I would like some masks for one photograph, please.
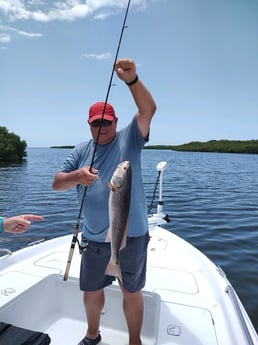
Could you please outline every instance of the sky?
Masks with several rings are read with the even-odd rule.
[[[258,0],[131,0],[125,28],[118,54],[119,58],[129,57],[135,61],[139,77],[150,91],[157,105],[157,110],[152,122],[149,145],[177,145],[190,142],[226,139],[233,140],[247,140],[258,139]],[[92,103],[106,99],[114,61],[128,1],[120,0],[23,0],[0,0],[0,125],[15,133],[31,147],[48,147],[54,145],[73,145],[89,140],[91,136],[87,122],[88,109]],[[119,118],[118,129],[127,125],[137,110],[128,87],[114,73],[107,101],[113,105]]]

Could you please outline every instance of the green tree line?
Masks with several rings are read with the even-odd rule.
[[[14,133],[9,132],[6,127],[1,127],[0,125],[0,162],[19,162],[23,160],[23,158],[27,156],[26,150],[27,146],[27,145],[26,141],[20,139],[20,137]]]
[[[249,140],[245,141],[241,140],[209,140],[211,141],[203,142],[195,141],[180,145],[162,145],[146,146],[145,149],[166,149],[178,151],[204,152],[209,152],[232,153],[241,153],[254,154],[258,154],[258,140]]]

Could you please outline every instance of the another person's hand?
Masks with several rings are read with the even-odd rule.
[[[4,218],[2,223],[2,227],[5,232],[12,233],[23,233],[29,229],[32,220],[34,220],[41,221],[45,219],[41,216],[32,214],[26,214],[28,215],[23,215],[15,216],[7,218]]]

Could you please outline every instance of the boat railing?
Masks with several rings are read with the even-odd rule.
[[[249,329],[247,325],[241,309],[236,293],[233,288],[232,286],[228,285],[226,288],[226,292],[230,297],[233,303],[235,310],[240,322],[242,329],[247,341],[247,344],[251,345],[255,345],[252,339]]]

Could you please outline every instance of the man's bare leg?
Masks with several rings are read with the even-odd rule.
[[[99,332],[100,320],[101,312],[104,306],[105,298],[103,289],[95,291],[85,292],[83,297],[86,315],[88,324],[88,328],[86,333],[86,337],[93,339],[94,339],[98,336]]]
[[[125,316],[127,323],[129,334],[129,345],[142,345],[141,339],[140,337],[143,319],[143,309],[144,309],[142,292],[140,291],[132,293],[127,291],[120,285],[123,295],[123,308]]]

